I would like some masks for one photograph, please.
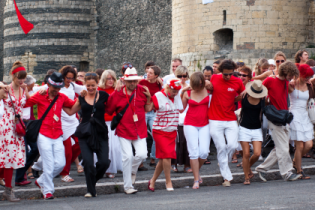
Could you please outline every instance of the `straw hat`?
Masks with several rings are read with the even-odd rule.
[[[268,95],[268,91],[266,87],[264,86],[260,80],[255,80],[251,82],[248,82],[246,85],[246,91],[251,97],[256,98],[262,98]]]
[[[128,67],[125,72],[124,76],[124,80],[137,80],[142,79],[141,77],[137,75],[137,72],[135,68],[133,66],[132,68]]]

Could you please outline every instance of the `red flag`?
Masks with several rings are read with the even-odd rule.
[[[24,33],[26,34],[34,28],[33,24],[26,20],[22,15],[19,10],[15,1],[15,0],[14,1],[16,11],[19,21],[20,24],[22,29],[23,29]]]

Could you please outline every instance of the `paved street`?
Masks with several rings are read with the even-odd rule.
[[[82,197],[59,198],[47,201],[41,200],[24,200],[19,203],[10,203],[6,201],[0,201],[0,210],[7,210],[11,209],[18,210],[32,210],[37,209],[54,210],[58,209],[62,210],[101,209],[113,209],[117,210],[122,209],[156,209],[160,210],[179,209],[183,210],[188,209],[256,209],[315,209],[315,181],[314,175],[311,180],[307,180],[291,182],[285,182],[281,180],[277,181],[270,181],[266,183],[255,182],[248,186],[241,184],[235,184],[229,188],[225,188],[221,186],[206,187],[202,187],[198,190],[181,188],[177,189],[173,192],[168,192],[165,190],[159,190],[153,193],[148,191],[138,193],[134,195],[126,195],[121,193],[108,195],[101,195],[96,198],[87,199]]]

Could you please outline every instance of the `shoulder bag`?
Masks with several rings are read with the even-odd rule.
[[[129,106],[129,103],[132,103],[131,102],[134,96],[134,94],[130,97],[129,102],[128,104],[127,102],[127,104],[124,109],[115,116],[113,118],[111,122],[111,130],[115,130],[122,118],[124,114]]]
[[[315,124],[315,104],[314,93],[313,89],[311,85],[306,85],[308,86],[309,94],[309,98],[307,106],[307,109],[310,120],[313,123],[311,124]]]
[[[269,121],[278,126],[286,126],[286,124],[290,124],[292,122],[293,118],[293,114],[287,110],[279,110],[273,105],[272,105],[270,101],[270,105],[266,106],[263,111],[263,113]],[[289,100],[289,96],[287,92],[287,97],[288,109],[290,104]],[[285,90],[286,88],[286,82],[285,84]]]
[[[11,101],[14,112],[15,118],[17,118],[17,120],[15,120],[15,130],[18,136],[25,136],[26,132],[26,127],[24,123],[19,114],[16,114],[16,113],[13,101],[12,100],[10,93],[8,93],[10,100]]]
[[[35,143],[37,140],[42,123],[48,113],[54,104],[57,100],[59,96],[58,94],[50,104],[41,118],[42,119],[36,120],[32,120],[28,122],[26,129],[26,133],[25,137],[27,140],[27,141]]]

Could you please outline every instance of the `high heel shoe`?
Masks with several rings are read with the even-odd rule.
[[[152,180],[149,180],[148,185],[148,189],[153,192],[155,191],[155,189],[150,187],[151,181]]]
[[[172,188],[167,188],[166,184],[165,184],[167,192],[168,191],[174,191],[174,190],[173,186]]]

